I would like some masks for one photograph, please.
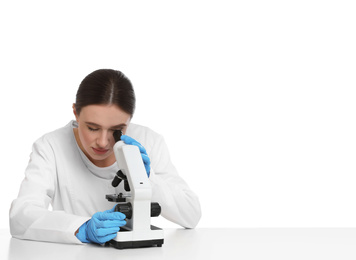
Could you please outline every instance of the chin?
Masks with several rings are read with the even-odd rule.
[[[108,159],[110,155],[103,155],[91,154],[92,159],[99,161]]]
[[[108,161],[106,162],[110,161],[110,157],[114,154],[113,153],[109,153],[104,155],[90,154],[90,155],[93,160],[98,161],[103,161],[101,162]],[[114,157],[113,162],[117,160]]]

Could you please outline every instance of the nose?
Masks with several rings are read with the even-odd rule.
[[[99,147],[100,148],[107,148],[108,145],[110,141],[110,138],[107,131],[102,131],[100,135],[97,139],[97,144]]]

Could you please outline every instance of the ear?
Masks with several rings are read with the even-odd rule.
[[[73,113],[75,116],[77,123],[78,121],[78,119],[79,117],[76,111],[75,104],[74,102],[72,106],[73,112]]]

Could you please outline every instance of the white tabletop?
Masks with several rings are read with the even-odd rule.
[[[221,229],[198,229],[193,230],[175,229],[165,229],[165,236],[164,245],[160,247],[118,250],[111,247],[105,247],[91,244],[81,245],[59,244],[20,240],[11,237],[8,230],[0,230],[0,259],[19,260],[37,260],[42,259],[57,260],[83,259],[87,260],[142,259],[146,260],[153,259],[177,259],[181,260],[194,259],[212,259],[216,260],[225,259],[271,259],[275,260],[280,259],[286,260],[297,259],[305,260],[310,259],[319,260],[335,259],[339,260],[356,259],[356,228],[329,228],[323,229],[319,228],[291,229],[286,228],[246,229],[231,228]]]

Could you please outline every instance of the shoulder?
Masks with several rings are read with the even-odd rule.
[[[137,140],[139,142],[147,149],[149,149],[154,146],[163,141],[163,136],[150,128],[146,126],[143,126],[138,124],[130,123],[130,124],[127,130],[126,134]]]
[[[43,135],[35,141],[34,146],[35,147],[46,149],[50,149],[52,150],[58,147],[58,146],[62,146],[71,143],[73,138],[73,133],[74,121],[70,121],[66,126],[62,127],[50,132]]]
[[[161,136],[161,135],[157,133],[157,132],[146,126],[141,125],[132,123],[131,122],[128,128],[126,134],[132,136],[133,138],[138,137],[136,138],[140,137],[141,139],[152,138],[160,138]]]

